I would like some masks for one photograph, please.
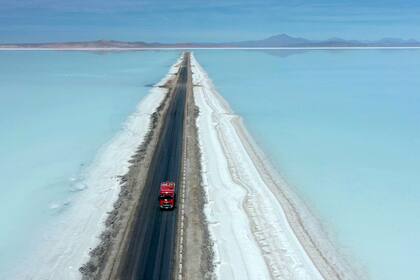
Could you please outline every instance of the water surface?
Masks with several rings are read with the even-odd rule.
[[[372,279],[416,279],[420,274],[420,172],[420,50],[399,50],[379,51],[356,50],[352,51],[320,51],[300,52],[278,51],[267,52],[253,51],[205,51],[196,52],[197,59],[208,72],[221,94],[226,98],[236,112],[241,115],[260,145],[286,179],[308,203],[323,221],[340,248],[357,266],[361,266]]]
[[[76,193],[83,195],[80,185],[83,181],[84,173],[100,148],[112,138],[121,128],[127,117],[136,110],[136,105],[148,92],[151,84],[155,83],[165,76],[169,68],[180,55],[176,52],[138,52],[105,54],[100,53],[58,52],[0,52],[0,145],[0,278],[4,279],[11,270],[22,270],[21,263],[38,242],[43,238],[49,222],[53,219],[59,220],[68,207],[77,207],[77,201],[73,200]]]

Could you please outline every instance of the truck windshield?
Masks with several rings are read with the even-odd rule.
[[[163,195],[165,196],[159,196],[159,199],[163,200],[164,199],[168,200],[173,199],[172,197],[168,195]]]

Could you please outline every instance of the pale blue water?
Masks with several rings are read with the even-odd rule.
[[[208,72],[216,86],[237,113],[244,117],[246,123],[257,140],[285,178],[311,206],[326,224],[328,229],[337,239],[338,245],[356,264],[361,264],[372,279],[419,279],[420,273],[420,163],[420,51],[360,51],[328,51],[297,52],[277,51],[269,53],[253,51],[228,51],[196,52],[197,59]]]
[[[136,106],[149,90],[149,85],[157,82],[166,75],[170,65],[174,63],[180,54],[175,52],[143,52],[104,54],[65,52],[0,52],[0,255],[0,279],[13,267],[17,266],[38,238],[42,238],[42,231],[50,219],[59,217],[74,192],[74,186],[82,177],[84,168],[89,165],[100,147],[112,138],[120,129],[127,116],[136,110]]]

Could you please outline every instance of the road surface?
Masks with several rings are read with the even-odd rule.
[[[172,211],[161,211],[159,207],[158,198],[160,183],[164,181],[172,181],[176,183],[176,190],[179,194],[181,172],[185,106],[188,83],[191,83],[191,75],[189,54],[185,54],[183,62],[179,70],[177,83],[172,91],[173,96],[164,121],[164,125],[150,167],[144,190],[140,200],[133,231],[127,249],[121,261],[119,275],[119,279],[172,279],[174,266],[178,208]]]

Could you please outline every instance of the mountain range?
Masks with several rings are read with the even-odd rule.
[[[385,38],[375,41],[351,40],[347,40],[339,38],[332,38],[325,40],[312,40],[290,36],[286,34],[279,34],[260,40],[255,40],[232,42],[210,43],[160,43],[156,42],[150,43],[141,41],[133,42],[109,40],[103,40],[82,42],[38,43],[1,44],[0,48],[71,48],[122,48],[196,48],[286,48],[325,47],[420,47],[420,41],[412,39],[407,40],[398,38]]]

